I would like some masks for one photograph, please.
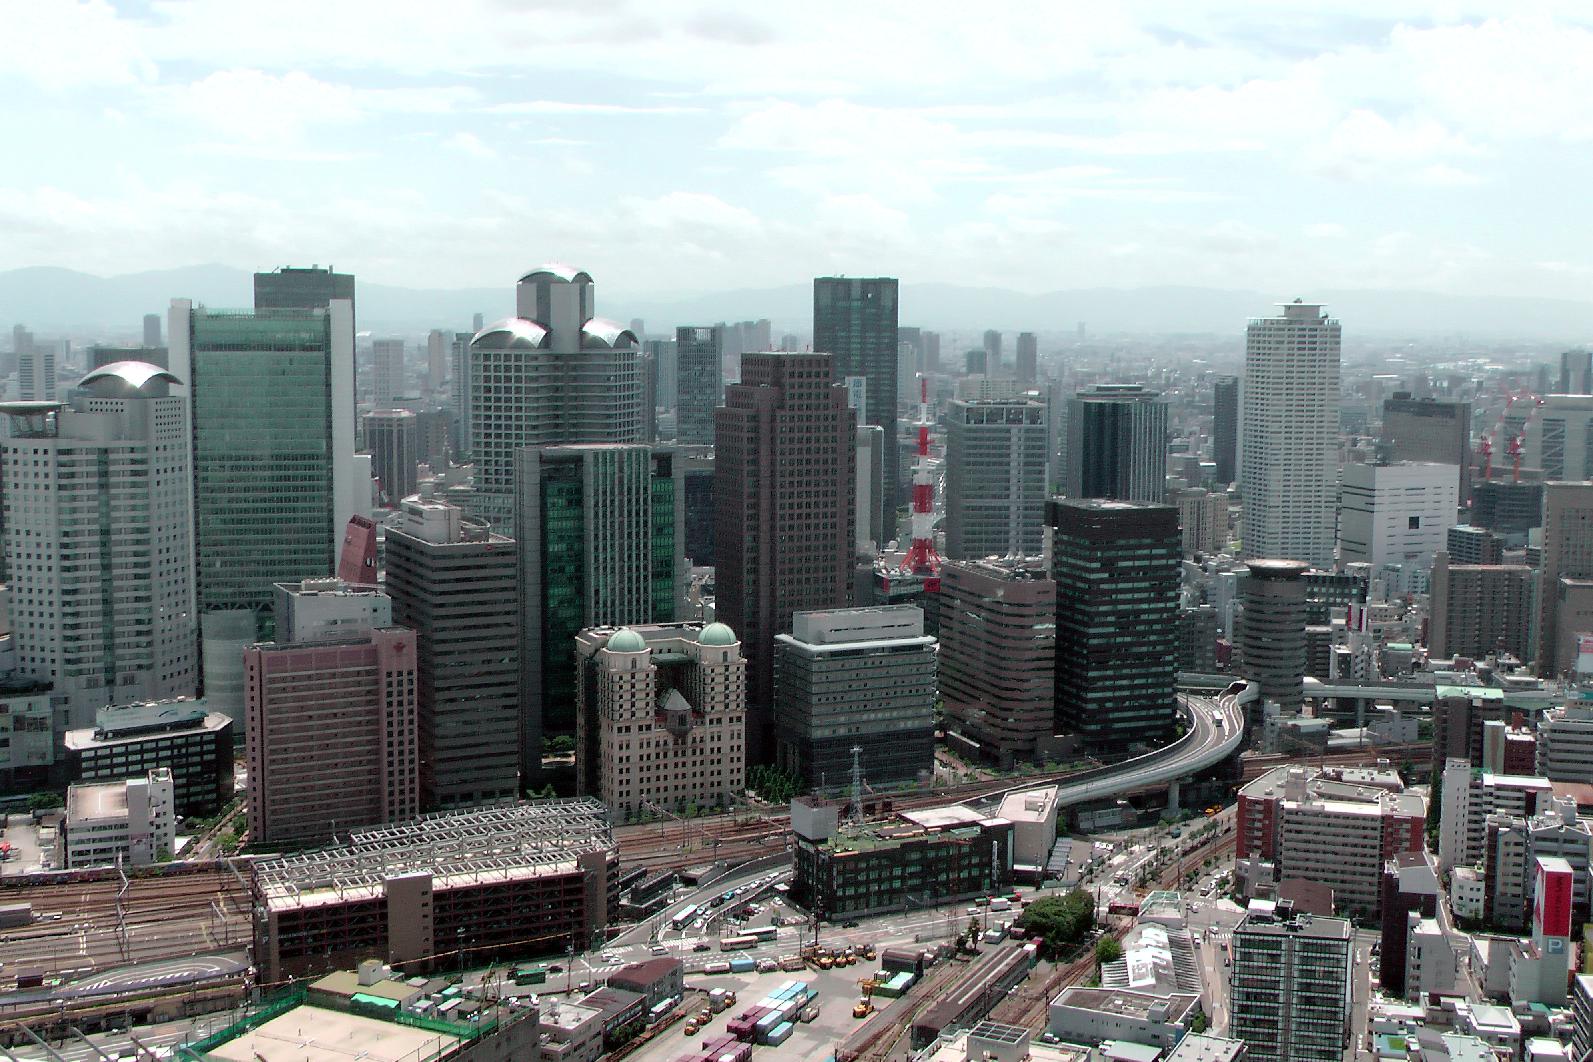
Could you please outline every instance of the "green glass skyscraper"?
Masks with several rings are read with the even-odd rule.
[[[683,586],[684,493],[681,462],[674,450],[637,445],[599,444],[520,449],[516,459],[515,524],[518,534],[521,617],[521,777],[533,782],[540,773],[544,737],[576,733],[575,636],[592,626],[673,622]]]
[[[849,377],[861,376],[868,379],[862,421],[884,429],[883,466],[887,517],[899,506],[903,491],[897,428],[898,379],[898,281],[894,278],[819,277],[814,279],[814,351],[833,354],[834,382],[843,383]]]

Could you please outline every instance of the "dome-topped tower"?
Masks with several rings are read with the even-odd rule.
[[[700,644],[710,646],[729,646],[737,644],[738,640],[734,632],[728,625],[716,621],[705,626],[701,631],[698,638]]]
[[[648,647],[644,638],[637,632],[631,628],[625,627],[618,630],[610,637],[605,647],[608,651],[618,653],[637,653],[646,651]]]

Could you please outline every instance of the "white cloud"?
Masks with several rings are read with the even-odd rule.
[[[494,159],[498,157],[498,153],[487,145],[476,135],[467,131],[460,131],[449,138],[446,145],[454,150],[478,159]]]

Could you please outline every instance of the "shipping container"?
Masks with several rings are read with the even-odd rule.
[[[767,1043],[773,1046],[782,1044],[791,1037],[794,1028],[793,1023],[785,1022],[773,1029],[768,1036]]]
[[[729,966],[731,972],[738,973],[750,973],[755,971],[756,965],[755,959],[747,958],[738,958],[730,961]]]
[[[791,972],[799,971],[804,968],[805,964],[801,956],[796,955],[780,957],[779,966],[782,971]]]

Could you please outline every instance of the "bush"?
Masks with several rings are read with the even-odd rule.
[[[30,812],[43,812],[63,808],[66,800],[62,794],[49,792],[37,792],[30,795],[27,799],[27,805]]]

